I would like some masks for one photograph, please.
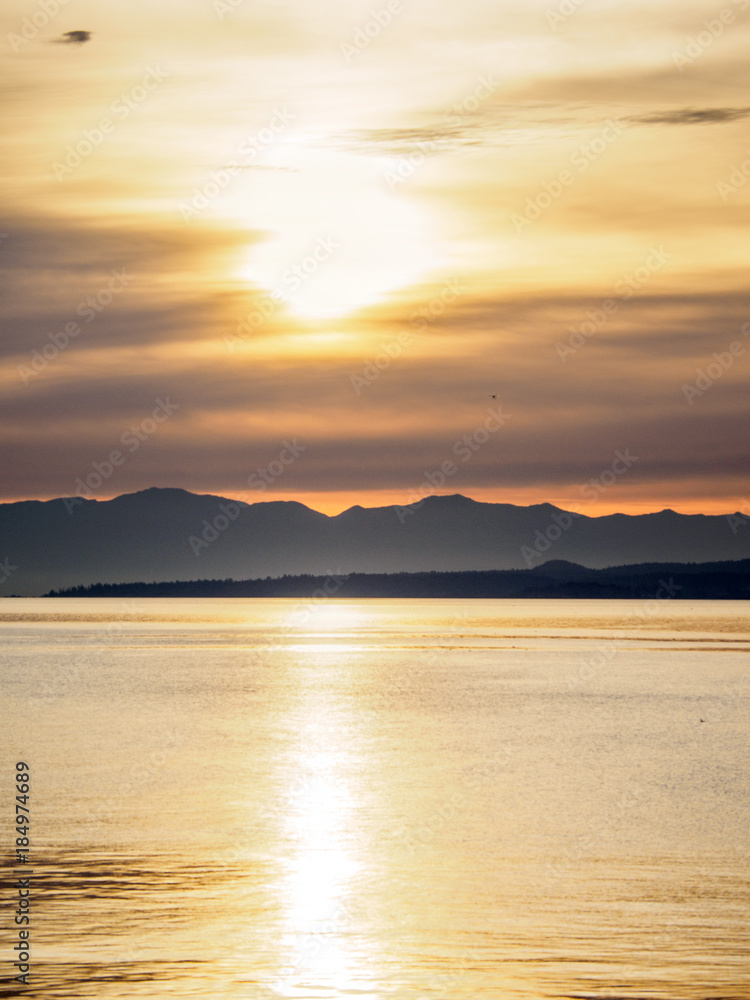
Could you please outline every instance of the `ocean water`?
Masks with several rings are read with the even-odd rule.
[[[15,763],[30,764],[30,862],[14,866],[31,873],[29,986],[13,982],[17,875],[5,869],[1,995],[53,998],[362,998],[366,1000],[544,1000],[563,997],[650,1000],[750,1000],[750,616],[744,603],[531,601],[326,600],[0,600],[3,854],[12,860]]]

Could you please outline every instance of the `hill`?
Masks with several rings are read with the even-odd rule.
[[[332,518],[293,501],[247,504],[217,496],[192,494],[183,490],[154,488],[104,501],[67,498],[0,505],[0,595],[33,596],[99,581],[127,583],[221,579],[247,580],[288,575],[382,574],[532,569],[546,562],[563,560],[591,569],[647,562],[699,563],[750,559],[750,518],[680,514],[670,511],[632,516],[620,514],[597,518],[567,512],[548,504],[525,507],[477,502],[459,495],[430,497],[408,507],[352,508]]]
[[[332,596],[340,598],[477,598],[686,599],[694,600],[713,599],[745,600],[750,598],[750,559],[739,562],[704,564],[647,564],[593,570],[563,561],[552,561],[532,570],[379,574],[357,574],[321,577],[307,575],[244,581],[222,580],[179,581],[156,583],[100,584],[50,593],[49,597],[114,597],[287,598],[312,599]]]

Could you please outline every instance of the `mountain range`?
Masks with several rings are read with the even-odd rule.
[[[643,563],[706,563],[750,559],[750,519],[742,514],[722,516],[682,515],[670,510],[640,515],[615,514],[596,518],[564,511],[547,503],[528,507],[478,502],[460,495],[430,497],[406,507],[352,508],[330,517],[294,501],[246,503],[212,495],[197,495],[180,489],[153,488],[104,501],[64,498],[47,501],[25,501],[0,505],[0,595],[40,596],[52,590],[103,583],[257,579],[287,575],[378,574],[532,569],[555,559],[594,569]]]

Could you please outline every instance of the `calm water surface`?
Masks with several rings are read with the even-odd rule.
[[[13,985],[6,943],[0,994],[52,998],[371,998],[375,1000],[543,1000],[566,997],[642,1000],[750,1000],[749,842],[750,838],[750,609],[743,603],[525,601],[349,601],[332,599],[310,603],[282,600],[0,600],[3,802],[12,805],[14,761],[29,761],[32,774],[32,986]],[[0,831],[11,847],[10,811],[5,809]],[[5,883],[3,911],[14,890]]]

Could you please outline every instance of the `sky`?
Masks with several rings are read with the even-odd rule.
[[[101,500],[157,485],[256,501],[296,499],[321,512],[412,502],[429,492],[524,505],[546,502],[594,516],[662,510],[724,514],[747,506],[750,321],[747,226],[750,221],[750,0],[466,0],[283,0],[67,0],[5,0],[1,17],[4,135],[0,150],[5,196],[0,253],[3,294],[0,445],[0,501],[81,495]]]

